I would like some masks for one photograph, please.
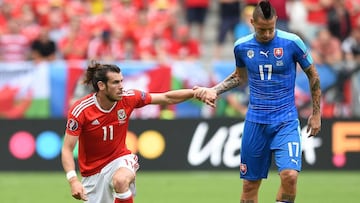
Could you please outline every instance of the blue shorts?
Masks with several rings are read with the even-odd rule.
[[[240,155],[240,178],[248,180],[259,180],[267,177],[271,164],[273,154],[274,156],[275,162],[279,172],[285,169],[291,169],[301,171],[301,159],[302,155],[301,144],[301,137],[300,133],[299,120],[294,120],[281,123],[271,124],[260,124],[249,121],[245,121],[244,132],[243,132]]]

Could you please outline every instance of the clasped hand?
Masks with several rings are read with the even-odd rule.
[[[211,88],[195,86],[193,89],[194,91],[194,98],[195,98],[201,101],[214,108],[216,107],[215,100],[216,102],[217,97],[217,93],[215,89]]]

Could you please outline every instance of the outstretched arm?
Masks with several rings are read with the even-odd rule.
[[[245,68],[241,68],[237,67],[236,70],[221,82],[211,88],[199,87],[195,87],[195,97],[200,100],[213,107],[215,107],[215,101],[218,95],[219,95],[231,89],[241,85],[245,84],[247,80],[247,73]]]
[[[217,95],[219,95],[229,90],[239,86],[245,84],[247,80],[247,73],[245,68],[238,68],[237,66],[236,70],[221,82],[214,86],[213,89],[216,90]]]
[[[315,136],[320,131],[321,127],[321,117],[320,104],[321,96],[320,81],[319,76],[316,69],[314,65],[311,65],[310,67],[305,70],[305,72],[309,80],[309,84],[311,92],[312,100],[312,105],[313,111],[308,120],[308,127],[307,129],[308,133],[310,130],[310,136]]]
[[[151,99],[151,104],[159,104],[163,105],[176,104],[192,98],[194,97],[194,91],[191,89],[182,89],[178,90],[174,90],[162,93],[151,93],[152,101]]]

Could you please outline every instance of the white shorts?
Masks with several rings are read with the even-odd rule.
[[[128,169],[136,175],[136,171],[137,171],[139,167],[138,160],[137,156],[133,154],[129,154],[118,158],[114,160],[107,165],[98,173],[91,176],[85,177],[82,178],[82,183],[85,189],[88,199],[87,203],[114,203],[114,191],[112,182],[112,178],[114,174],[119,168],[123,167]]]

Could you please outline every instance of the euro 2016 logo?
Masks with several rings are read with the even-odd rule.
[[[344,155],[348,152],[360,152],[360,122],[337,122],[333,124],[332,133],[332,139],[333,163],[336,167],[340,168],[345,166],[346,162],[346,155]]]
[[[78,122],[74,119],[69,119],[67,122],[67,123],[66,127],[71,131],[76,131],[78,128]]]

